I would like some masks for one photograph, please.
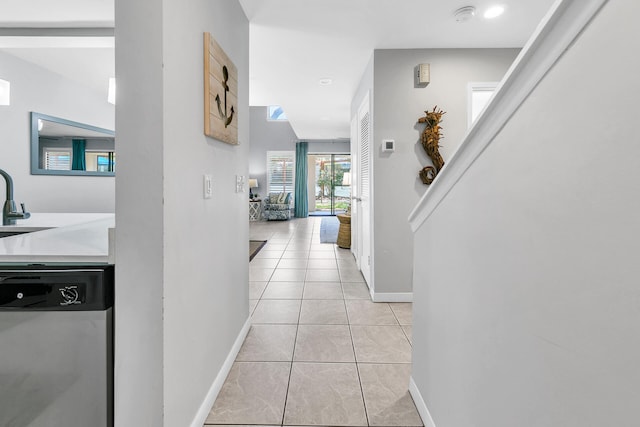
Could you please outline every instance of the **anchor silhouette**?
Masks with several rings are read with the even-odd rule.
[[[221,117],[225,120],[225,128],[232,122],[234,113],[234,108],[235,107],[231,106],[229,117],[227,114],[227,92],[229,92],[228,78],[229,78],[227,66],[223,66],[223,77],[224,79],[223,86],[225,90],[224,97],[224,113],[221,107],[221,102],[219,94],[216,96],[215,100],[217,104],[219,113]]]

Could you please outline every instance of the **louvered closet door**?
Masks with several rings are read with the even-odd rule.
[[[367,95],[359,108],[357,121],[358,131],[358,195],[356,199],[358,206],[357,212],[358,234],[358,243],[357,247],[359,252],[358,256],[360,269],[369,287],[372,288],[373,284],[371,279],[372,275],[371,248],[372,246],[371,211],[371,118],[369,100],[369,95]]]

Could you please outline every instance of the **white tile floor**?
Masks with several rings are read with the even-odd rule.
[[[407,390],[411,367],[411,303],[371,303],[367,287],[349,250],[340,249],[334,244],[319,244],[320,217],[277,222],[251,222],[251,239],[269,241],[250,264],[250,311],[252,315],[252,326],[205,425],[350,426],[422,426],[421,420]]]

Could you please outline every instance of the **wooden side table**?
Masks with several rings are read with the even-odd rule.
[[[262,203],[260,199],[254,199],[249,201],[249,220],[252,221],[257,221],[261,220],[262,216]]]
[[[340,248],[350,249],[351,243],[351,216],[347,214],[338,214],[337,217],[340,223],[339,229],[338,233],[337,244]]]

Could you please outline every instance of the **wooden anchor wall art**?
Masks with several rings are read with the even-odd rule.
[[[439,141],[442,136],[440,132],[441,128],[442,116],[446,113],[434,106],[433,111],[425,111],[425,117],[420,117],[418,120],[419,123],[427,123],[421,137],[421,143],[427,154],[431,160],[434,166],[426,166],[419,172],[419,176],[424,184],[430,185],[444,165],[444,161],[439,152]]]
[[[204,134],[232,145],[238,145],[238,122],[237,111],[238,75],[236,67],[210,33],[204,32]]]

